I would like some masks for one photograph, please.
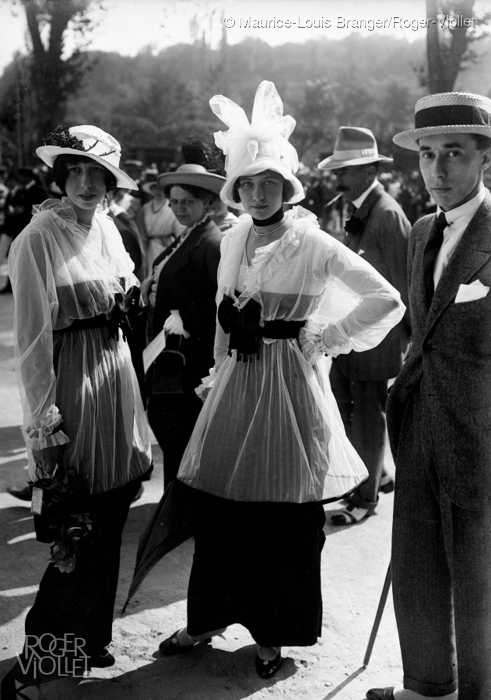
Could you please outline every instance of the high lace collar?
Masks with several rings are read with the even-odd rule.
[[[65,195],[61,200],[52,198],[44,201],[40,204],[33,207],[33,217],[48,211],[57,219],[58,223],[62,228],[66,228],[68,226],[84,226],[78,222],[76,211]],[[95,214],[103,214],[102,209],[97,209]]]
[[[47,199],[40,204],[33,207],[33,217],[44,212],[50,212],[57,218],[59,218],[66,222],[77,224],[77,218],[75,210],[69,202],[67,197],[63,197],[62,199]]]

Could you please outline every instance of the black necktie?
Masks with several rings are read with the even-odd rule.
[[[429,237],[424,251],[423,266],[423,271],[426,294],[428,305],[430,305],[434,290],[434,282],[433,278],[435,262],[439,251],[443,242],[443,234],[444,230],[448,225],[444,212],[441,212],[435,221]]]
[[[364,222],[360,219],[354,216],[358,208],[351,203],[349,203],[348,208],[348,212],[350,216],[345,222],[344,227],[347,234],[355,235],[363,232],[364,226]]]

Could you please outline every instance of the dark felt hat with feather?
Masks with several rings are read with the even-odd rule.
[[[218,195],[226,179],[219,173],[223,170],[223,166],[220,162],[219,152],[216,148],[199,137],[188,137],[181,146],[181,151],[185,162],[174,171],[161,174],[157,178],[160,186],[165,187],[175,185],[185,186],[190,185],[199,187]]]

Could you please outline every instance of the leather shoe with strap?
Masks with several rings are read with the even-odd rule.
[[[349,525],[357,523],[374,514],[377,503],[375,503],[371,506],[366,508],[357,506],[354,502],[348,499],[348,503],[342,511],[331,516],[331,521],[333,525]]]
[[[393,693],[395,687],[388,687],[384,688],[374,688],[367,691],[366,696],[367,700],[395,700]]]

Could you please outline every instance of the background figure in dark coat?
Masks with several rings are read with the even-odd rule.
[[[47,192],[41,184],[33,168],[27,166],[18,168],[11,176],[14,182],[19,183],[6,198],[5,232],[14,239],[25,227],[30,222],[32,215],[32,207],[43,202],[47,196]]]
[[[6,267],[9,250],[12,242],[27,225],[31,221],[33,205],[41,204],[47,197],[47,193],[41,184],[34,168],[25,166],[10,172],[6,179],[8,190],[4,203],[4,220],[0,234],[0,292],[10,291],[10,286]]]
[[[218,195],[225,179],[218,175],[210,173],[201,165],[191,163],[180,166],[177,171],[159,175],[159,183],[165,187],[173,212],[180,223],[186,226],[185,232],[155,259],[152,274],[143,286],[148,289],[149,311],[147,326],[148,341],[153,340],[165,327],[166,331],[166,347],[149,370],[147,382],[149,423],[164,454],[164,483],[166,487],[176,477],[182,456],[203,403],[194,392],[214,364],[213,354],[216,320],[216,305],[217,277],[222,233],[209,217],[208,208]]]
[[[341,126],[335,146],[334,154],[320,163],[319,167],[324,170],[333,170],[338,180],[337,188],[351,205],[352,215],[346,223],[345,244],[369,263],[400,292],[403,301],[407,306],[407,242],[410,224],[398,203],[387,193],[376,178],[379,162],[391,162],[392,159],[378,154],[377,145],[372,132],[367,129]],[[339,525],[352,524],[373,513],[375,509],[384,468],[384,458],[386,447],[386,402],[388,383],[400,371],[409,340],[409,323],[407,315],[377,347],[365,352],[352,352],[334,359],[330,375],[331,383],[348,436],[367,467],[370,476],[350,497],[344,510],[332,516],[332,523]]]
[[[491,290],[491,196],[483,186],[483,171],[489,167],[491,140],[491,99],[467,93],[442,93],[424,97],[416,103],[416,129],[394,136],[396,144],[420,152],[420,165],[425,184],[438,207],[437,212],[418,221],[411,232],[409,250],[410,308],[413,334],[410,353],[389,394],[388,413],[389,435],[396,465],[392,560],[394,601],[404,670],[403,686],[370,690],[366,696],[372,700],[414,700],[431,697],[465,700],[489,700],[491,693]]]

